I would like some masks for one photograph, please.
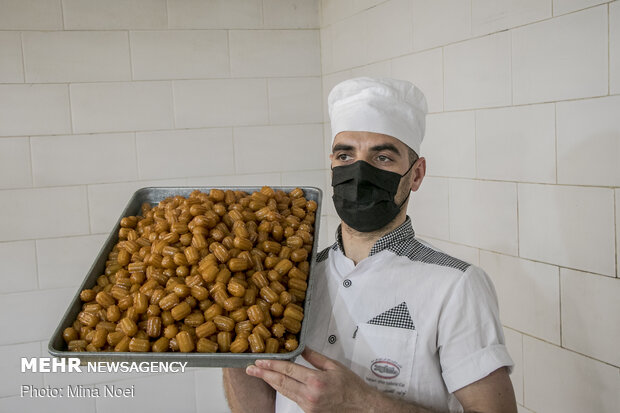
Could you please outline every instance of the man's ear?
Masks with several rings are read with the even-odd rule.
[[[425,175],[426,169],[426,161],[424,157],[420,157],[413,166],[412,171],[412,176],[413,178],[411,186],[411,191],[417,191],[421,184]]]

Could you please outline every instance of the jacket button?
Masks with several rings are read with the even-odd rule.
[[[352,284],[351,280],[347,279],[346,278],[343,282],[343,286],[346,288],[349,288]]]
[[[334,344],[336,341],[336,337],[335,335],[331,335],[328,337],[328,341],[330,344]]]

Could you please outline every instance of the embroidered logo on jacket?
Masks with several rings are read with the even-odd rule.
[[[400,373],[400,367],[397,363],[390,360],[382,359],[375,359],[371,364],[370,369],[374,375],[382,379],[392,379],[397,377]]]

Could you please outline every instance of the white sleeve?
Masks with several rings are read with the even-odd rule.
[[[499,318],[499,311],[495,289],[488,275],[480,268],[472,265],[465,272],[455,286],[440,314],[438,326],[438,347],[443,379],[450,393],[485,377],[502,366],[507,366],[510,373],[514,364],[507,351],[502,327]]]

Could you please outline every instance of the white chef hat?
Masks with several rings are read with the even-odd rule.
[[[407,145],[419,155],[420,147],[425,131],[425,116],[428,110],[426,99],[421,90],[408,81],[386,78],[359,77],[346,80],[336,85],[331,91],[328,97],[328,110],[331,121],[332,137],[332,145],[336,135],[343,131],[365,131],[379,133],[395,137]]]

